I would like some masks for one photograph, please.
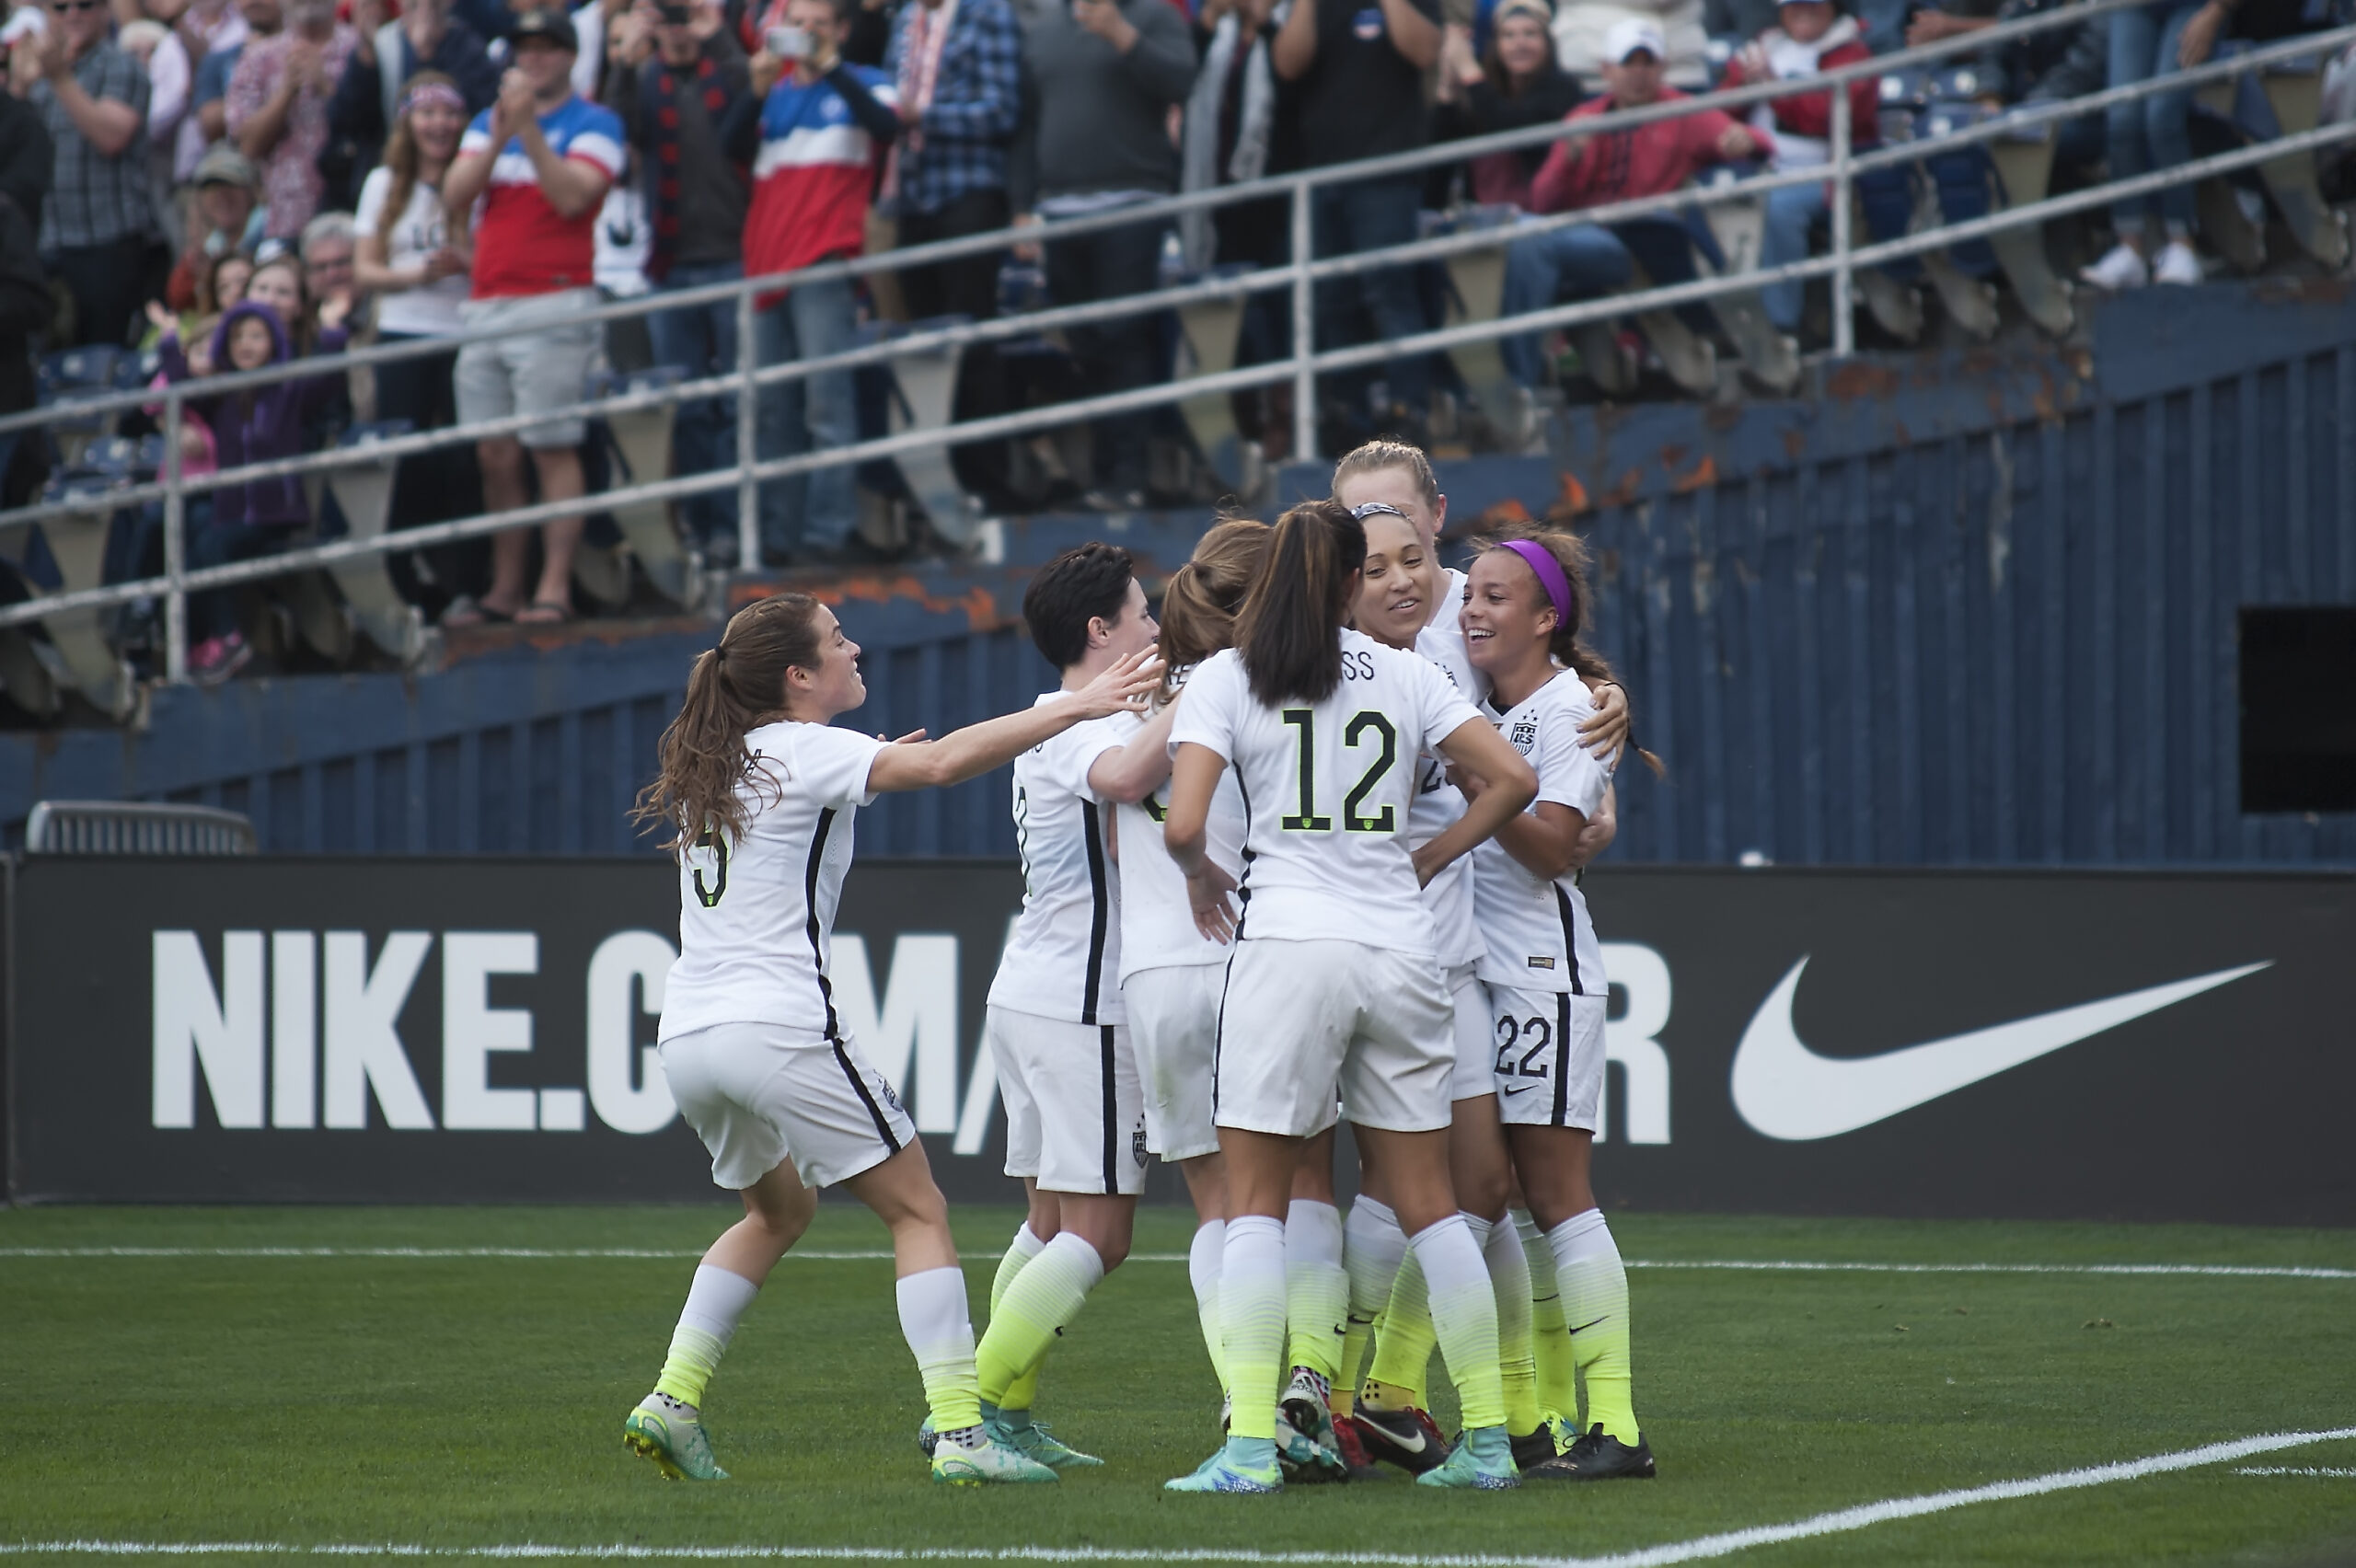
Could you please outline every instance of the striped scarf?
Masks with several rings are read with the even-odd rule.
[[[956,15],[958,0],[943,0],[936,12],[918,0],[910,3],[908,29],[899,62],[896,86],[899,119],[907,129],[891,149],[882,190],[886,201],[898,194],[902,156],[922,150],[922,118],[934,95],[941,56]]]

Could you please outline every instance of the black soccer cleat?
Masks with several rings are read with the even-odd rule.
[[[1540,1465],[1553,1460],[1558,1456],[1551,1429],[1542,1424],[1530,1433],[1510,1437],[1512,1454],[1517,1469],[1526,1473]]]
[[[1527,1480],[1581,1482],[1623,1479],[1654,1479],[1657,1474],[1653,1454],[1640,1434],[1637,1444],[1632,1447],[1606,1433],[1598,1423],[1557,1457],[1532,1467],[1524,1467],[1522,1473]]]
[[[1334,1419],[1333,1425],[1335,1451],[1340,1457],[1348,1480],[1357,1482],[1378,1479],[1380,1474],[1380,1467],[1373,1462],[1369,1454],[1359,1429],[1351,1418],[1343,1417]]]
[[[1418,1475],[1438,1467],[1447,1458],[1448,1444],[1430,1416],[1423,1410],[1379,1411],[1359,1403],[1351,1415],[1367,1456],[1371,1459],[1390,1463]]]

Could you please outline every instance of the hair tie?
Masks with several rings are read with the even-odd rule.
[[[1553,553],[1533,540],[1516,539],[1502,542],[1502,548],[1514,553],[1529,564],[1546,593],[1557,616],[1558,628],[1576,628],[1572,611],[1573,597],[1567,579],[1561,565]]]

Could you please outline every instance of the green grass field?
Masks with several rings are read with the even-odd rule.
[[[1393,1562],[1620,1557],[1627,1562],[2296,1563],[2356,1561],[2356,1437],[1761,1544],[1690,1542],[1884,1502],[2200,1448],[2257,1435],[2356,1428],[2356,1232],[1614,1216],[1633,1275],[1638,1408],[1662,1466],[1657,1482],[1447,1495],[1392,1481],[1254,1500],[1165,1496],[1159,1487],[1210,1449],[1217,1401],[1184,1274],[1185,1216],[1148,1210],[1134,1261],[1106,1282],[1056,1352],[1038,1408],[1062,1435],[1110,1462],[1053,1488],[953,1492],[930,1485],[911,1436],[922,1405],[892,1310],[890,1262],[872,1257],[788,1259],[741,1330],[709,1401],[716,1447],[733,1481],[701,1488],[664,1483],[621,1446],[620,1420],[653,1380],[696,1253],[729,1216],[712,1208],[0,1211],[0,1555],[31,1562],[40,1542],[407,1546],[460,1556],[490,1548],[719,1548],[820,1561],[846,1553],[1142,1562]],[[966,1209],[958,1217],[978,1316],[1014,1210]],[[1758,1271],[1690,1266],[1703,1260],[2056,1266],[2053,1272]],[[224,1255],[224,1249],[641,1250],[656,1256]],[[828,1207],[803,1245],[808,1251],[874,1252],[885,1239],[863,1211]],[[2317,1276],[2100,1274],[2096,1266],[2156,1263],[2323,1270]],[[106,1248],[180,1250],[169,1255],[98,1255]]]

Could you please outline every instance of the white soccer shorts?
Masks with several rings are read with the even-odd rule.
[[[1477,964],[1467,963],[1448,972],[1447,986],[1453,1016],[1454,1061],[1449,1091],[1450,1101],[1460,1101],[1497,1093],[1491,1040],[1492,1022],[1488,988],[1477,976]]]
[[[1609,999],[1604,996],[1490,987],[1495,1080],[1505,1124],[1595,1129],[1600,1108],[1605,1068],[1604,1027]]]
[[[1219,1147],[1211,1108],[1218,1018],[1225,989],[1227,964],[1218,963],[1162,966],[1133,974],[1123,984],[1124,1008],[1142,1083],[1147,1149],[1166,1160],[1178,1161],[1216,1153]]]
[[[712,1181],[730,1190],[748,1189],[790,1157],[804,1186],[815,1188],[836,1184],[873,1168],[916,1138],[915,1127],[889,1084],[849,1039],[831,1043],[820,1032],[769,1024],[740,1022],[715,1025],[663,1042],[660,1055],[672,1098],[712,1156]]]
[[[1449,1084],[1454,1064],[1452,1012],[1440,971],[1430,954],[1405,953],[1344,940],[1245,939],[1231,962],[1220,1025],[1214,1112],[1218,1126],[1304,1137],[1333,1124],[1338,1095],[1354,1124],[1406,1132],[1445,1130],[1451,1123]]]
[[[1008,1123],[1006,1175],[1034,1180],[1043,1192],[1136,1196],[1142,1192],[1148,1158],[1143,1098],[1135,1057],[1126,1025],[1088,1025],[991,1007],[986,1012],[985,1043],[991,1054]]]

